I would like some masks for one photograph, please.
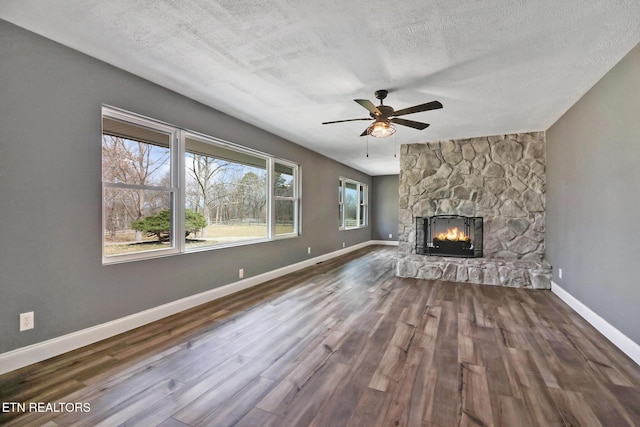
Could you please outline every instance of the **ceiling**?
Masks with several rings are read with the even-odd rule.
[[[382,175],[399,173],[399,157],[394,157],[395,145],[437,140],[541,130],[546,130],[612,67],[640,41],[640,0],[411,0],[394,2],[378,0],[282,0],[260,1],[238,0],[0,0],[1,18],[142,77],[369,174]],[[369,123],[362,121],[324,125],[324,121],[368,117],[368,111],[352,100],[360,97],[378,104],[373,92],[378,89],[390,90],[385,104],[400,109],[438,99],[445,108],[403,117],[432,124],[423,131],[400,126],[394,136],[384,139],[368,138],[369,157],[365,157],[367,137],[358,137]]]

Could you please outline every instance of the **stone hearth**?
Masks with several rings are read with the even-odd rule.
[[[399,256],[396,261],[396,275],[400,277],[410,277],[431,280],[439,280],[466,283],[525,288],[550,289],[551,273],[549,264],[544,262],[482,258],[462,258],[438,257],[419,255]]]
[[[401,149],[399,244],[396,271],[398,276],[517,287],[550,288],[551,266],[544,260],[545,244],[545,141],[543,132],[526,133],[403,145]],[[415,218],[434,215],[480,216],[484,218],[484,258],[468,259],[416,255]]]

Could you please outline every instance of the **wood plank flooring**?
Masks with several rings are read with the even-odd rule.
[[[0,424],[12,426],[270,426],[418,426],[640,426],[640,368],[550,292],[395,278],[391,270],[396,248],[373,246],[331,260],[64,355],[0,376],[0,402],[76,402],[90,404],[90,412],[0,412]]]

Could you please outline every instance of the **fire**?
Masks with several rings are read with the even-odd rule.
[[[457,227],[447,229],[447,232],[439,233],[436,238],[439,240],[460,241],[470,241],[470,237],[465,235],[464,231],[459,231]]]

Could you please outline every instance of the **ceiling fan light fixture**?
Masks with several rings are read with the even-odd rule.
[[[367,132],[370,136],[378,138],[382,138],[387,137],[393,135],[396,131],[395,126],[391,123],[387,121],[377,121],[368,127]]]

